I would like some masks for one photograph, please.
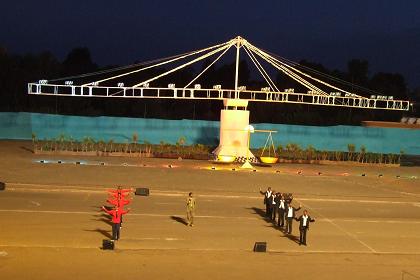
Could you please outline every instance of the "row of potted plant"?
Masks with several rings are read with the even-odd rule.
[[[62,134],[55,138],[41,140],[36,138],[36,134],[32,133],[33,151],[36,153],[57,153],[66,154],[83,153],[93,155],[106,155],[129,156],[152,157],[164,157],[175,158],[180,157],[185,158],[208,159],[211,148],[202,144],[186,145],[186,138],[182,136],[178,140],[175,145],[161,141],[160,144],[152,144],[145,140],[140,143],[138,135],[135,132],[130,140],[123,143],[115,142],[112,138],[108,141],[100,140],[96,140],[91,137],[85,137],[81,140],[74,139],[73,137]]]
[[[174,145],[163,141],[158,144],[152,144],[145,140],[139,141],[138,133],[133,133],[131,140],[124,143],[116,142],[112,139],[108,141],[100,140],[96,140],[90,137],[85,137],[81,140],[77,140],[69,136],[62,134],[55,138],[40,140],[32,133],[33,149],[35,153],[85,153],[97,155],[126,155],[146,157],[163,157],[176,158],[178,157],[196,159],[209,159],[212,151],[215,147],[199,144],[187,145],[187,139],[182,135]],[[295,143],[288,143],[286,146],[278,145],[275,152],[273,150],[270,156],[277,157],[282,160],[293,162],[300,162],[341,161],[351,162],[381,164],[399,164],[403,151],[398,154],[391,153],[387,154],[368,152],[365,146],[362,145],[357,151],[355,144],[348,144],[347,151],[336,151],[318,150],[311,145],[304,148]],[[262,154],[263,148],[252,150],[256,156]]]
[[[278,145],[276,151],[276,156],[280,158],[280,159],[289,160],[293,162],[305,161],[309,162],[314,161],[341,161],[365,163],[390,164],[399,164],[401,157],[404,153],[402,150],[399,154],[390,153],[386,154],[380,153],[368,152],[365,146],[362,145],[359,150],[356,150],[356,146],[353,144],[348,144],[347,151],[339,151],[317,150],[311,145],[304,148],[294,143],[288,143],[286,146]],[[257,154],[261,154],[262,149],[258,149]]]

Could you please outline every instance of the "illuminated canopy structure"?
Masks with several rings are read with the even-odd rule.
[[[408,111],[411,105],[409,101],[401,100],[396,100],[391,96],[384,96],[365,89],[368,93],[369,97],[361,93],[362,88],[303,66],[258,48],[243,38],[239,36],[227,42],[202,49],[167,58],[76,76],[53,80],[41,80],[36,83],[28,83],[28,94],[41,95],[81,97],[179,99],[224,100],[224,108],[221,113],[220,138],[220,145],[215,151],[216,155],[230,156],[246,158],[254,158],[247,145],[249,134],[246,128],[249,124],[249,113],[246,109],[249,102],[266,102],[304,104],[343,107]],[[236,50],[235,83],[234,89],[226,89],[219,85],[215,85],[211,88],[203,88],[195,82],[226,54],[231,49]],[[258,90],[247,89],[246,86],[239,86],[239,73],[240,49],[245,52],[267,84],[267,86]],[[166,88],[153,86],[158,80],[184,68],[209,59],[213,59],[205,68],[186,84],[181,86],[169,83]],[[296,93],[294,88],[280,89],[270,76],[273,71],[280,72],[301,85],[307,90]],[[136,82],[131,84],[123,83],[129,77]],[[148,76],[143,74],[150,71],[154,74]],[[270,65],[271,69],[267,71],[265,66]]]

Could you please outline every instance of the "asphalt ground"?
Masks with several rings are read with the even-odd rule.
[[[0,181],[6,181],[6,190],[0,192],[0,215],[2,223],[0,231],[0,275],[14,279],[96,279],[103,277],[126,279],[140,278],[147,279],[224,279],[231,278],[254,279],[286,276],[293,279],[420,279],[420,168],[410,168],[367,166],[282,164],[270,167],[256,167],[256,171],[240,170],[238,166],[216,165],[210,162],[198,161],[127,158],[66,157],[34,155],[30,151],[30,143],[1,141],[0,146]],[[298,224],[294,224],[293,235],[288,235],[264,217],[263,199],[259,192],[269,186],[278,191],[294,193],[294,206],[302,205],[316,221],[312,224],[308,233],[308,246],[298,246]],[[121,236],[114,251],[101,250],[102,240],[110,238],[111,230],[108,217],[99,210],[107,198],[106,189],[118,185],[129,187],[149,186],[151,193],[149,197],[134,196],[130,206],[131,212],[125,216]],[[185,226],[185,199],[190,190],[196,195],[198,207],[193,228]],[[255,241],[266,241],[268,253],[252,253]],[[51,163],[39,163],[48,159]]]

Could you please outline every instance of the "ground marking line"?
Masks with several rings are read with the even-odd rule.
[[[357,241],[364,246],[374,253],[376,253],[378,252],[364,242],[362,241],[354,235],[347,231],[337,224],[325,216],[320,213],[319,211],[314,210],[312,211],[316,213],[320,216],[323,217],[326,221],[330,223],[341,231],[343,232],[350,237]],[[307,204],[306,206],[303,204],[306,208],[310,208]]]
[[[348,254],[371,255],[401,255],[416,256],[420,255],[420,252],[392,252],[386,251],[382,252],[360,251],[343,251],[333,250],[329,251],[325,250],[279,250],[273,249],[275,250],[269,250],[266,252],[276,254],[282,253],[291,254]],[[115,250],[122,251],[176,251],[217,252],[248,252],[253,253],[252,250],[247,249],[243,249],[207,248],[184,248],[162,247],[146,247],[142,248],[118,248]],[[37,248],[44,249],[42,248],[61,249],[100,249],[100,246],[77,246],[51,245],[32,245],[18,244],[12,245],[0,244],[0,248]]]
[[[97,215],[105,212],[100,211],[68,211],[46,210],[34,210],[14,209],[0,209],[0,212],[5,212],[28,213],[34,213],[57,214],[82,214]],[[195,217],[200,218],[206,218],[229,219],[239,219],[256,220],[260,220],[259,218],[255,217],[226,216],[208,215],[195,215]],[[169,217],[173,216],[180,217],[184,217],[186,213],[180,214],[163,214],[141,213],[130,213],[129,216],[135,216],[158,217]]]
[[[9,254],[5,251],[0,251],[0,257],[4,257],[8,255]]]
[[[389,200],[391,201],[381,200],[365,200],[347,199],[311,198],[307,198],[303,197],[298,199],[301,201],[311,201],[328,202],[361,203],[389,204],[402,205],[409,205],[418,206],[419,202],[417,201],[397,201]],[[23,188],[9,188],[9,190],[16,191],[31,191],[35,192],[39,191],[44,192],[56,192],[85,193],[93,193],[104,194],[104,190],[92,190],[70,189],[45,189]],[[230,195],[202,194],[201,194],[196,197],[209,198],[223,198],[227,199],[231,198],[236,199],[261,199],[261,196],[252,196]],[[151,195],[156,196],[179,197],[184,197],[186,193],[182,193],[176,192],[171,193],[168,191],[151,191]]]
[[[416,220],[408,220],[410,221],[402,220],[391,220],[387,219],[381,220],[374,220],[352,219],[330,219],[323,217],[325,218],[317,219],[317,221],[330,223],[333,221],[347,222],[366,223],[380,223],[403,224],[420,224],[420,221]],[[98,211],[99,212],[91,211],[70,211],[48,210],[36,210],[14,209],[0,209],[0,213],[3,212],[28,213],[33,213],[56,214],[77,214],[98,215],[104,212]],[[229,216],[207,215],[197,215],[194,217],[201,218],[229,219],[257,220],[262,220],[258,217],[238,216]],[[180,217],[184,217],[186,214],[164,214],[142,213],[130,213],[129,216],[159,217],[169,217],[173,216]],[[308,208],[312,209],[312,212],[320,213],[309,207]]]
[[[34,201],[29,201],[34,205],[35,205],[39,207],[41,204],[41,203]]]
[[[355,184],[365,187],[377,190],[389,192],[394,193],[401,194],[409,196],[420,197],[420,194],[411,193],[407,192],[402,192],[397,190],[389,189],[386,188],[387,184],[384,184],[387,182],[381,182],[384,187],[369,185],[368,184],[356,181],[351,181]],[[334,178],[335,181],[338,181],[337,178]],[[391,181],[389,184],[392,183]]]

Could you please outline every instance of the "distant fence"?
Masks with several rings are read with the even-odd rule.
[[[138,134],[139,142],[146,141],[157,145],[162,141],[169,143],[176,143],[181,136],[185,137],[188,144],[203,144],[217,146],[219,136],[219,121],[145,119],[139,118],[105,117],[87,117],[29,113],[16,113],[0,112],[0,139],[31,139],[31,134],[35,133],[38,139],[48,139],[55,138],[62,134],[75,139],[81,140],[85,137],[91,137],[96,140],[120,142],[127,142],[131,141],[133,134]],[[328,150],[347,151],[347,144],[354,144],[358,151],[363,144],[369,152],[388,153],[398,153],[402,150],[405,154],[420,155],[420,130],[354,126],[308,126],[273,124],[262,123],[254,125],[255,129],[262,130],[275,130],[279,132],[272,135],[276,146],[280,144],[284,146],[288,143],[296,143],[305,149],[309,144],[319,150]],[[262,147],[267,139],[267,133],[254,133],[251,137],[251,146],[255,148]]]

